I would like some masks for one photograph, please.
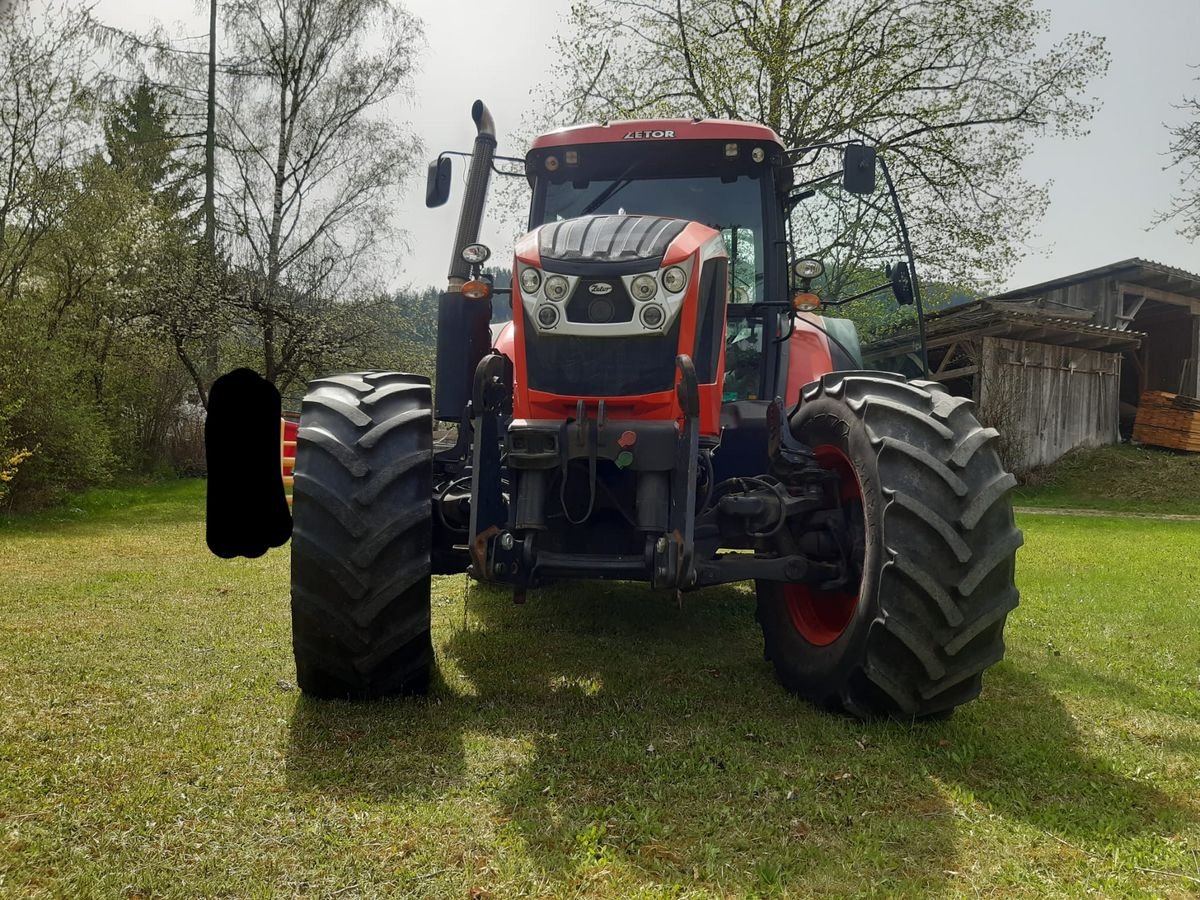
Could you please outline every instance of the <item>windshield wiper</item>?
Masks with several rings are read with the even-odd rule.
[[[579,215],[587,215],[593,212],[621,190],[628,186],[633,180],[627,177],[640,164],[636,161],[630,164],[613,183],[589,203]]]

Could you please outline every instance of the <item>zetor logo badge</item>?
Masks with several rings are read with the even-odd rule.
[[[608,294],[613,290],[612,285],[607,283],[598,282],[590,285],[589,290],[592,294],[599,295],[604,295]]]
[[[646,130],[644,131],[632,131],[625,134],[623,139],[627,140],[675,138],[675,130]]]

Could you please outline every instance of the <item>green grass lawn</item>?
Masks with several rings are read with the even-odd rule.
[[[0,895],[89,897],[201,896],[636,897],[789,895],[1184,896],[1200,886],[1200,523],[1029,516],[1019,566],[1022,605],[1010,618],[1008,658],[988,675],[982,699],[941,724],[863,724],[818,713],[781,691],[764,661],[750,594],[741,586],[684,597],[683,607],[637,586],[565,587],[533,593],[526,607],[457,577],[435,580],[434,635],[441,673],[429,700],[360,705],[308,702],[292,686],[285,549],[258,560],[220,561],[204,551],[201,482],[91,495],[71,511],[6,524],[0,537]]]
[[[1015,504],[1026,506],[1073,508],[1132,512],[1200,515],[1200,455],[1126,444],[1071,452],[1046,469],[1032,473],[1015,495]]]

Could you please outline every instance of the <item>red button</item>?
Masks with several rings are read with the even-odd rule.
[[[637,438],[635,431],[624,431],[617,441],[619,447],[623,449],[628,449],[635,445]]]

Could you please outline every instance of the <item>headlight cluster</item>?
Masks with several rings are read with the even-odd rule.
[[[517,276],[521,291],[527,302],[533,305],[533,315],[539,328],[548,330],[556,328],[563,319],[563,310],[556,305],[567,299],[571,291],[571,281],[560,275],[544,273],[534,266],[522,265]]]
[[[622,280],[629,297],[635,302],[632,321],[649,330],[661,330],[680,301],[690,279],[691,262],[687,262],[658,271],[629,275],[619,279],[603,279],[589,286],[594,297],[584,295],[586,323],[598,325],[610,323],[621,302],[620,295],[606,296],[613,287],[619,291]],[[554,329],[565,323],[570,324],[575,320],[567,320],[565,303],[571,295],[574,279],[558,274],[544,272],[535,266],[520,264],[517,278],[522,294],[532,306],[532,315],[540,331]],[[608,289],[601,290],[607,281]]]

